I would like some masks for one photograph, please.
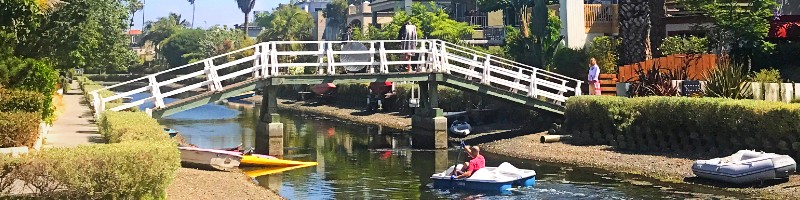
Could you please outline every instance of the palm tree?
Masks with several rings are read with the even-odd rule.
[[[138,0],[129,0],[128,3],[127,8],[131,15],[131,22],[130,24],[131,28],[134,24],[133,23],[135,13],[143,9],[144,5]]]
[[[192,28],[195,22],[195,1],[197,0],[188,0],[188,2],[192,5],[193,9],[192,18],[192,23],[191,21],[192,26]]]
[[[622,38],[620,53],[620,58],[621,64],[629,64],[643,61],[651,57],[650,33],[651,29],[650,16],[650,8],[648,4],[648,0],[620,0],[619,5],[619,18],[620,26],[619,31]]]
[[[186,27],[190,27],[193,25],[184,19],[181,18],[183,17],[179,14],[175,13],[170,13],[168,16],[168,20],[169,20],[175,23],[175,25]]]
[[[248,36],[247,31],[248,33],[248,28],[249,14],[252,10],[254,8],[255,2],[257,0],[236,0],[238,6],[245,16],[244,27],[244,38],[246,39]]]

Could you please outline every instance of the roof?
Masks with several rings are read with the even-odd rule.
[[[141,30],[137,30],[133,29],[127,32],[129,33],[126,34],[131,35],[138,35],[142,34],[142,31]]]

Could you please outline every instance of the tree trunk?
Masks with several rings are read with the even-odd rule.
[[[520,26],[522,30],[522,33],[525,38],[529,38],[530,37],[529,20],[529,15],[527,14],[527,10],[528,6],[524,5],[522,6],[521,7],[519,12],[520,20]]]
[[[192,21],[191,28],[192,26],[192,29],[195,24],[195,3],[192,3],[193,9],[192,17]]]
[[[244,31],[244,39],[246,40],[248,36],[248,28],[249,30],[248,25],[249,17],[248,13],[245,13]]]
[[[648,58],[650,51],[650,27],[651,29],[648,0],[621,0],[619,6],[620,36],[622,37],[620,59],[623,65],[644,61]]]
[[[662,57],[661,53],[659,49],[663,41],[667,36],[665,24],[662,18],[666,17],[666,13],[665,0],[649,0],[650,7],[651,13],[650,11],[651,31],[650,37],[651,41],[651,48],[653,57]]]

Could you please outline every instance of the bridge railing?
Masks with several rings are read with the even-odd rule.
[[[261,43],[238,50],[204,59],[188,64],[103,88],[112,91],[126,91],[107,97],[100,97],[97,91],[90,92],[94,96],[97,115],[104,109],[105,103],[140,93],[150,93],[150,96],[109,109],[118,111],[150,102],[154,102],[154,108],[162,108],[166,106],[164,99],[190,91],[217,92],[224,90],[227,85],[233,84],[249,79],[261,79],[276,76],[309,75],[332,75],[357,71],[357,73],[378,73],[405,72],[405,67],[410,65],[417,68],[416,72],[441,72],[460,75],[469,80],[478,80],[482,83],[534,98],[543,98],[557,104],[565,102],[568,94],[580,95],[581,81],[471,49],[439,40],[416,40],[412,41],[390,40],[377,40],[373,41],[277,41]],[[148,81],[147,87],[124,88],[138,81]],[[413,42],[415,48],[403,49],[403,45],[408,46],[408,42]],[[414,55],[413,59],[407,61],[402,57],[406,54]],[[174,86],[172,91],[161,91],[164,86]]]
[[[450,43],[440,41],[436,44],[441,46],[437,48],[446,50],[444,68],[447,73],[463,75],[468,80],[478,79],[481,83],[508,90],[512,92],[526,95],[533,98],[544,98],[556,103],[560,104],[566,101],[568,94],[577,95],[581,95],[581,87],[582,81],[562,75],[537,68],[500,57],[495,56],[466,47],[461,46]]]

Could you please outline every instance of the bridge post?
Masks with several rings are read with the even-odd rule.
[[[444,117],[442,109],[438,108],[438,83],[433,80],[422,82],[419,83],[421,97],[420,98],[420,106],[412,117],[412,129],[415,148],[425,148],[444,149],[448,147],[447,140],[447,119]]]
[[[280,121],[280,117],[277,111],[277,98],[276,94],[277,90],[277,86],[266,86],[263,93],[259,119],[257,126],[255,142],[255,153],[262,154],[266,154],[276,156],[283,156],[283,139],[284,129],[283,125]]]

